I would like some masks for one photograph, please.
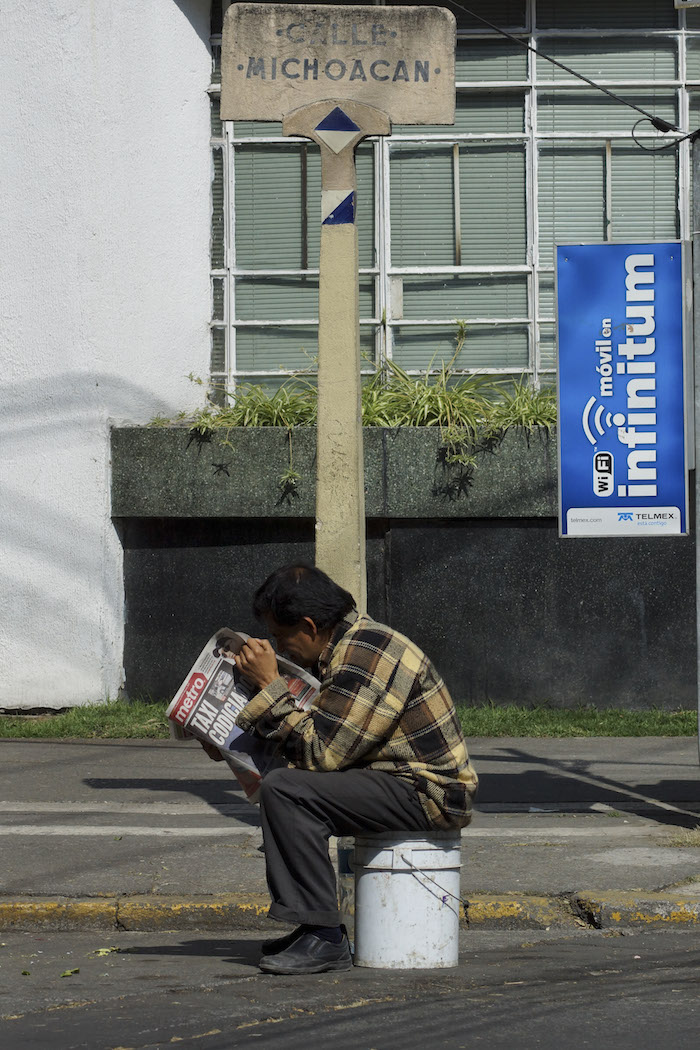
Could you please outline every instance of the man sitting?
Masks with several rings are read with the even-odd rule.
[[[299,710],[278,669],[275,651],[268,640],[250,638],[235,659],[242,673],[259,689],[237,718],[238,726],[268,741],[274,741],[291,767],[272,770],[261,785],[261,816],[272,918],[300,924],[291,934],[264,944],[260,970],[283,975],[351,969],[352,961],[344,928],[340,926],[335,875],[328,851],[329,837],[400,830],[423,831],[460,828],[469,823],[477,782],[454,706],[444,682],[423,652],[403,635],[356,612],[354,598],[316,567],[300,564],[283,567],[270,575],[256,593],[253,606],[256,617],[264,622],[278,649],[303,667],[312,668],[321,682],[320,694],[308,710]]]

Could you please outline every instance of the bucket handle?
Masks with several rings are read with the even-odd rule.
[[[443,892],[442,903],[444,906],[448,903],[447,898],[450,897],[462,904],[467,914],[469,907],[469,902],[458,895],[453,894],[452,892],[439,884],[435,878],[416,865],[406,856],[401,853],[401,858],[413,872],[418,872],[434,884],[437,888]]]

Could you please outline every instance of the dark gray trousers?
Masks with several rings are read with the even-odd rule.
[[[264,839],[267,879],[271,900],[270,917],[285,921],[322,926],[335,926],[340,923],[335,872],[329,857],[328,843],[329,837],[376,832],[409,831],[428,831],[432,826],[425,815],[415,790],[410,784],[388,773],[361,769],[351,769],[335,772],[313,772],[297,769],[280,768],[272,771],[263,779],[261,787],[261,820]]]

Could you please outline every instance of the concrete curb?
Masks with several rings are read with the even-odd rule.
[[[38,928],[60,930],[93,929],[119,929],[135,931],[227,929],[268,930],[266,919],[270,899],[265,895],[236,893],[205,897],[165,896],[149,895],[99,899],[41,898],[24,898],[12,900],[0,900],[0,929],[25,929]]]
[[[116,929],[144,932],[166,930],[269,930],[267,915],[270,901],[266,895],[235,893],[207,897],[164,896],[150,895],[109,898],[30,897],[0,900],[0,930],[46,930]],[[460,924],[465,928],[502,930],[566,928],[614,929],[631,926],[679,928],[700,925],[700,897],[682,894],[618,891],[576,892],[562,896],[512,895],[483,895],[470,899],[466,909],[460,908]]]
[[[566,897],[527,895],[483,895],[469,899],[466,911],[460,909],[461,924],[469,928],[490,929],[548,929],[554,927],[579,926],[588,925],[575,913]]]
[[[683,926],[700,925],[700,898],[697,893],[684,895],[682,891],[670,892],[626,891],[577,893],[572,896],[572,903],[586,924],[599,929],[609,929],[624,926]]]

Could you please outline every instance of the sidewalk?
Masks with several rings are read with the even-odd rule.
[[[0,890],[0,928],[119,928],[134,930],[239,928],[270,930],[257,808],[248,805],[224,766],[210,762],[196,745],[143,741],[0,741],[0,832],[4,862]],[[612,929],[630,925],[681,926],[700,923],[700,832],[685,845],[683,835],[700,824],[700,762],[695,738],[473,739],[470,750],[482,782],[474,820],[462,835],[462,896],[467,903],[462,922],[473,928],[524,929],[572,926]]]

